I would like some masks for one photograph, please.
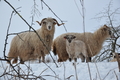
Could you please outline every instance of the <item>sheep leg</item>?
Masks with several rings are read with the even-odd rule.
[[[67,54],[69,55],[69,61],[71,62],[72,61],[71,54]]]
[[[39,63],[41,63],[41,55],[39,58]]]
[[[89,57],[90,63],[91,61],[91,57]]]
[[[45,62],[45,58],[46,57],[42,56],[42,62]]]
[[[24,64],[24,62],[20,57],[20,63],[23,64]]]
[[[72,59],[70,57],[69,59],[70,63]]]
[[[77,62],[77,57],[79,56],[79,52],[76,52],[74,56],[75,56],[74,59],[75,62]]]
[[[58,61],[58,62],[62,62],[63,60],[59,58]]]
[[[13,64],[17,63],[18,59],[18,57],[14,58],[14,59],[12,63]]]
[[[87,57],[86,60],[86,62],[91,62],[91,57]]]
[[[8,63],[12,61],[10,60],[17,58],[15,57],[19,57],[15,54],[13,53],[15,52],[9,52],[8,57],[9,62]]]
[[[79,57],[81,58],[82,62],[85,62],[85,58],[82,53],[81,55],[80,53]]]
[[[77,58],[74,58],[74,61],[77,62]]]
[[[45,56],[43,51],[41,51],[42,58],[42,62],[45,62]]]
[[[62,62],[62,58],[58,53],[58,60],[56,61],[61,62]]]

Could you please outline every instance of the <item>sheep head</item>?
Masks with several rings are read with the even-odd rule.
[[[112,28],[111,28],[106,25],[103,26],[103,31],[107,33],[110,37],[111,38],[115,38],[114,34],[112,32]]]
[[[63,25],[65,23],[59,24],[57,20],[53,18],[45,18],[40,21],[42,22],[36,21],[40,26],[44,26],[45,25],[49,31],[52,30],[53,27],[57,24],[59,26]]]
[[[68,41],[70,44],[72,40],[76,38],[76,36],[72,35],[67,35],[63,37],[67,40],[68,40]]]

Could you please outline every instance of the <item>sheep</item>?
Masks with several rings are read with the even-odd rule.
[[[117,60],[116,54],[118,54],[119,61],[120,59],[120,53],[114,53],[116,52],[112,53],[111,54],[113,58],[110,62],[116,62]]]
[[[66,39],[66,50],[69,56],[69,61],[73,60],[73,58],[76,63],[77,61],[77,57],[80,57],[82,60],[83,63],[85,60],[85,56],[87,59],[88,56],[86,52],[86,47],[84,42],[79,40],[75,40],[76,36],[72,35],[67,35],[63,37]]]
[[[69,57],[67,52],[66,49],[65,45],[66,47],[65,40],[62,38],[66,35],[75,35],[77,40],[80,40],[84,42],[86,46],[87,50],[88,57],[87,60],[89,62],[91,62],[91,57],[92,57],[99,53],[102,47],[103,43],[106,39],[110,37],[114,37],[114,36],[111,31],[111,28],[105,25],[101,27],[93,33],[88,32],[82,33],[65,33],[59,36],[55,39],[54,40],[52,45],[53,49],[53,51],[54,55],[58,55],[58,62],[66,61]]]
[[[46,54],[48,54],[51,49],[51,47],[54,35],[55,29],[55,27],[56,23],[59,27],[60,26],[64,23],[60,24],[58,23],[56,19],[48,17],[49,18],[45,18],[40,21],[42,22],[36,21],[41,27],[41,28],[35,31],[38,33],[36,33],[33,31],[26,32],[19,34],[13,38],[11,44],[10,49],[8,55],[8,59],[10,62],[13,58],[13,62],[11,63],[14,63],[12,64],[17,63],[18,59],[19,56],[20,60],[20,63],[23,64],[24,64],[24,62],[32,59],[36,59],[42,57],[42,61],[44,62],[44,58]],[[41,41],[40,39],[41,37]],[[43,43],[44,41],[44,45]]]

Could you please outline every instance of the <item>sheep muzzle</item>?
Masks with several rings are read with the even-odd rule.
[[[68,40],[69,43],[73,42],[71,41],[73,40]]]

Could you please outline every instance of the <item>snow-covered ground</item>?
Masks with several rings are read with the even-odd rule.
[[[57,63],[58,67],[56,67],[55,63],[52,62],[48,63],[44,64],[46,63],[41,63],[31,62],[29,65],[29,62],[25,62],[25,64],[20,64],[19,67],[16,67],[15,69],[18,70],[18,68],[19,68],[20,72],[21,73],[28,74],[28,72],[30,72],[29,74],[32,74],[36,76],[40,76],[46,80],[76,80],[75,67],[74,67],[72,62],[66,61],[68,62],[65,62]],[[90,73],[91,75],[92,80],[120,80],[120,73],[119,71],[117,62],[106,62],[90,63],[86,64],[88,63],[85,63],[77,62],[76,65],[77,74],[78,80],[91,80],[90,77]],[[1,62],[0,65],[0,76],[4,73],[4,69],[8,68],[7,69],[6,73],[7,72],[11,70],[10,69],[9,64],[6,64],[6,62]],[[0,80],[4,80],[5,79],[4,77],[0,77]],[[90,71],[90,72],[89,74],[88,66],[89,64]],[[28,71],[28,67],[30,67],[29,69]],[[38,79],[36,80],[41,80],[39,79]],[[3,63],[3,67],[2,65]],[[12,78],[11,80],[13,80]]]

